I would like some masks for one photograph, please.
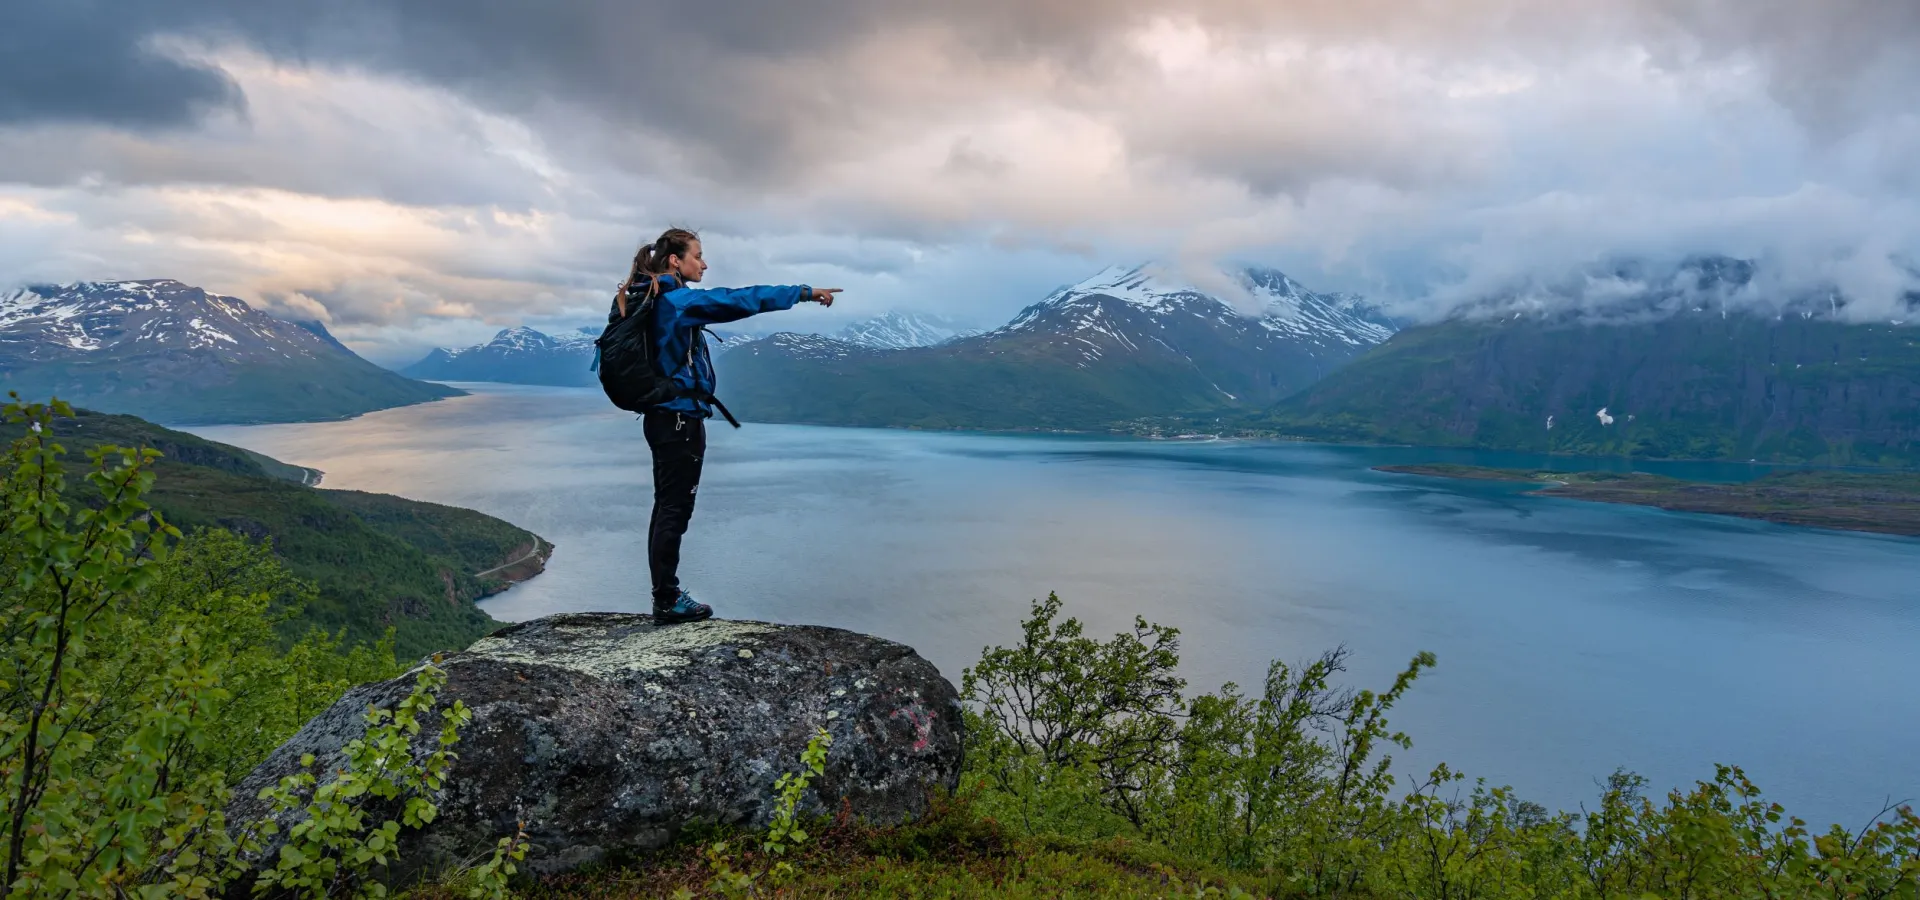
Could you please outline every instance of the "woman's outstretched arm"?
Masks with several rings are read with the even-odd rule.
[[[811,298],[813,291],[809,286],[751,286],[753,287],[703,289],[687,288],[671,292],[664,297],[679,308],[681,318],[690,324],[705,325],[736,321],[757,314],[790,309],[798,303]]]

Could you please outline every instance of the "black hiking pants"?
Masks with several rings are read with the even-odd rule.
[[[682,540],[687,530],[694,506],[706,447],[705,420],[671,412],[653,411],[644,415],[644,431],[653,459],[654,502],[648,538],[648,554],[651,573],[653,602],[656,607],[670,607],[677,599],[681,589],[677,574]]]

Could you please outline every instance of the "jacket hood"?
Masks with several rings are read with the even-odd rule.
[[[628,283],[625,290],[626,306],[630,311],[646,298],[655,281],[659,281],[659,288],[655,296],[686,286],[677,277],[669,274],[647,274]],[[615,302],[610,305],[608,320],[609,324],[617,322],[624,316],[617,296]]]
[[[645,274],[629,283],[627,290],[629,296],[645,296],[651,286],[657,281],[662,293],[686,286],[677,276],[670,274]]]

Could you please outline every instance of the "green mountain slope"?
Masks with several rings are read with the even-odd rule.
[[[1013,430],[1034,428],[1103,429],[1121,421],[1166,411],[1202,413],[1229,408],[1229,401],[1189,367],[1174,368],[1154,359],[1119,358],[1095,368],[1079,368],[1040,347],[1011,346],[989,347],[977,343],[896,350],[875,350],[812,336],[780,335],[731,351],[716,361],[723,398],[738,415],[760,421],[876,427]]]
[[[1174,417],[1208,420],[1231,411],[1263,408],[1319,378],[1392,333],[1392,325],[1357,297],[1312,293],[1273,269],[1248,269],[1237,274],[1248,311],[1150,266],[1115,266],[1032,305],[1002,329],[929,346],[884,351],[830,338],[784,335],[728,349],[719,359],[721,394],[741,415],[762,420],[846,425],[1005,429],[1107,429]]]
[[[105,411],[132,413],[175,424],[242,424],[343,419],[380,409],[426,402],[466,393],[458,389],[404,378],[356,357],[325,360],[288,360],[273,364],[222,363],[216,364],[169,360],[87,360],[17,369],[0,374],[0,387],[28,397],[60,396]]]
[[[483,578],[475,574],[535,554],[526,568],[535,570],[547,545],[530,532],[479,512],[383,495],[313,488],[303,484],[316,473],[244,450],[157,426],[134,417],[81,411],[74,419],[59,420],[54,430],[72,455],[103,444],[152,447],[166,455],[156,468],[156,486],[148,498],[170,522],[184,530],[202,526],[227,528],[255,539],[270,537],[290,571],[316,585],[319,597],[291,627],[301,632],[311,625],[347,633],[349,641],[375,640],[392,625],[401,658],[460,647],[500,626],[476,607],[473,602],[510,584],[499,572]],[[9,429],[0,438],[18,437],[17,429]]]
[[[1502,321],[1456,320],[1404,330],[1338,372],[1278,405],[1253,423],[1256,428],[1316,439],[1521,449],[1566,453],[1898,466],[1920,462],[1920,328],[1887,324],[1850,324],[1795,314],[1777,318],[1705,310],[1631,324],[1586,324],[1526,318]]]
[[[272,365],[239,363],[211,364],[170,360],[84,360],[11,370],[0,376],[0,386],[26,397],[58,396],[105,411],[132,413],[175,424],[239,424],[342,419],[379,409],[431,401],[465,393],[455,388],[407,379],[355,357],[325,360],[288,360]]]

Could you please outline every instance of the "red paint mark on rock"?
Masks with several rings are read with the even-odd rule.
[[[916,738],[912,748],[914,752],[924,752],[931,744],[931,730],[937,715],[927,710],[917,702],[897,710],[891,715],[890,719],[905,717],[915,728]]]

